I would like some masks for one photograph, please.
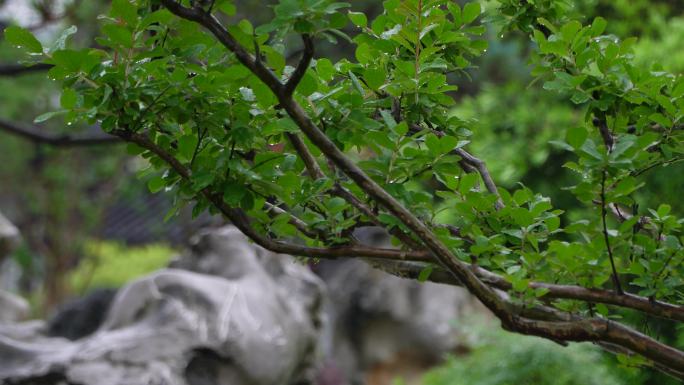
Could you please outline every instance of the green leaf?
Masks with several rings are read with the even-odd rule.
[[[102,27],[102,32],[108,37],[110,41],[126,48],[131,48],[133,45],[133,38],[132,31],[126,27],[121,25],[109,24]]]
[[[468,173],[461,176],[459,183],[459,192],[464,195],[472,189],[477,183],[479,178],[477,173]]]
[[[580,126],[575,127],[571,128],[567,131],[566,136],[566,142],[575,149],[579,149],[583,145],[586,140],[588,136],[588,132],[584,127]]]
[[[513,278],[512,279],[512,284],[513,290],[519,292],[523,292],[528,288],[529,280],[515,277]]]
[[[135,25],[137,20],[137,11],[138,7],[136,5],[132,4],[130,0],[112,0],[111,17],[119,18],[125,22],[130,25]]]
[[[368,44],[364,43],[358,45],[355,52],[355,56],[358,62],[362,64],[365,64],[373,60],[373,57],[370,51],[370,47]]]
[[[280,73],[284,68],[286,64],[286,61],[284,57],[281,53],[270,47],[263,47],[262,51],[266,57],[267,62],[276,72]]]
[[[156,176],[148,181],[147,186],[150,192],[152,193],[156,193],[160,191],[166,186],[166,182],[162,176]]]
[[[649,116],[650,119],[655,122],[661,125],[662,127],[667,128],[671,127],[672,123],[669,119],[662,114],[660,113],[654,113]]]
[[[308,96],[312,94],[317,91],[317,87],[318,87],[316,79],[311,73],[311,70],[307,70],[301,80],[296,89],[298,93],[300,93],[305,96]]]
[[[425,136],[425,143],[429,150],[431,155],[434,156],[441,155],[442,151],[440,150],[442,150],[439,139],[436,135],[430,133]]]
[[[387,126],[391,129],[395,128],[397,124],[396,121],[390,112],[386,110],[381,110],[380,113]]]
[[[235,206],[239,205],[247,193],[247,190],[243,184],[235,182],[233,182],[226,185],[223,189],[223,198],[225,202],[232,206]]]
[[[667,204],[660,204],[657,210],[657,213],[660,218],[664,217],[669,214],[671,210],[671,206]]]
[[[355,12],[349,11],[348,16],[352,23],[358,27],[362,28],[367,26],[367,18],[365,14],[361,12]]]
[[[561,27],[561,34],[563,38],[566,42],[572,42],[577,33],[581,28],[582,26],[580,22],[575,20],[572,20]]]
[[[61,96],[60,101],[61,106],[65,109],[70,109],[74,108],[77,102],[78,96],[76,92],[72,89],[68,88],[64,89]]]
[[[189,161],[191,160],[195,152],[198,143],[198,139],[196,135],[192,134],[188,134],[183,136],[178,139],[178,150],[179,154],[184,160]]]
[[[69,111],[66,110],[57,110],[59,111],[54,111],[45,113],[40,115],[34,119],[34,123],[41,123],[50,119],[55,116],[62,115]]]
[[[684,78],[681,78],[675,86],[670,95],[674,98],[678,98],[684,95]]]
[[[605,157],[597,148],[595,142],[592,140],[588,140],[583,143],[583,145],[579,148],[587,154],[599,161],[604,161]]]
[[[463,8],[462,15],[463,24],[468,24],[474,21],[481,13],[481,5],[477,2],[471,2],[466,4]]]
[[[428,265],[423,268],[420,272],[417,279],[420,282],[426,282],[435,268],[431,265]]]
[[[376,90],[380,88],[385,82],[387,76],[385,70],[381,68],[369,68],[364,71],[364,78],[369,87]]]
[[[361,84],[359,80],[353,72],[349,71],[348,74],[351,80],[353,85],[356,89],[361,95],[364,95],[365,93]]]
[[[316,69],[320,78],[326,81],[332,80],[336,71],[332,63],[329,59],[325,58],[321,58],[316,61]]]
[[[600,16],[595,18],[591,26],[591,35],[595,37],[600,35],[604,32],[607,25],[607,21],[602,17],[601,18]]]
[[[62,32],[59,37],[58,37],[50,50],[52,52],[64,49],[66,46],[66,42],[69,37],[77,32],[77,26],[73,25],[63,31]]]
[[[217,5],[217,9],[219,10],[228,16],[232,16],[236,14],[236,6],[230,1],[224,1],[218,4]]]
[[[23,48],[30,53],[39,54],[43,54],[43,46],[34,36],[29,30],[16,26],[10,26],[4,30],[4,35],[6,40],[10,43],[14,45],[19,48]]]

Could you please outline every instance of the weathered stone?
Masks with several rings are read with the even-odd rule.
[[[361,260],[341,259],[312,265],[321,278],[313,274],[307,265],[297,262],[290,256],[273,254],[251,243],[234,227],[202,231],[192,239],[190,251],[165,269],[131,283],[117,292],[110,302],[110,292],[97,293],[69,305],[46,326],[42,323],[7,325],[0,326],[0,378],[28,384],[35,380],[110,385],[166,384],[171,385],[216,385],[313,383],[317,385],[388,384],[397,376],[402,376],[410,385],[427,368],[440,360],[445,354],[461,348],[456,321],[465,313],[480,310],[463,289],[400,278],[375,269]],[[372,227],[355,234],[358,239],[369,245],[388,247],[386,234]],[[46,334],[74,339],[50,337]]]
[[[333,261],[322,261],[314,267],[325,283],[329,294],[330,305],[327,309],[332,324],[325,334],[326,364],[321,373],[321,383],[327,385],[358,384],[391,384],[394,378],[401,376],[411,384],[410,378],[441,361],[447,353],[461,350],[464,346],[458,332],[458,320],[468,313],[482,309],[467,292],[461,288],[401,278],[371,267],[367,262],[355,259],[342,259]],[[385,232],[377,228],[364,228],[354,234],[364,244],[379,247],[390,247],[389,238]]]
[[[51,337],[63,337],[73,341],[90,335],[97,330],[104,321],[110,306],[117,292],[115,289],[109,289],[101,288],[92,291],[82,298],[74,299],[59,307],[58,311],[55,316],[50,319],[48,323],[47,335]]]
[[[3,290],[0,290],[0,324],[11,323],[21,321],[28,317],[30,310],[29,304],[23,299],[13,294]]]
[[[0,212],[0,262],[2,262],[3,258],[7,255],[18,245],[20,238],[20,234],[17,228],[6,218]]]
[[[102,324],[95,333],[75,341],[38,335],[20,340],[14,337],[17,328],[0,328],[0,381],[22,381],[48,377],[80,384],[116,385],[163,384],[169,385],[240,384],[266,385],[295,383],[306,376],[316,349],[320,324],[319,304],[322,297],[322,286],[319,280],[303,266],[294,264],[292,259],[277,257],[250,245],[235,228],[225,228],[201,238],[223,262],[219,264],[199,264],[197,270],[213,271],[216,276],[172,268],[162,270],[131,283],[118,292]],[[208,256],[196,259],[205,262],[214,257]]]

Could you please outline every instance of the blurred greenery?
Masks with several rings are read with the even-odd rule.
[[[535,337],[527,337],[508,333],[492,325],[492,320],[475,319],[470,321],[462,332],[474,341],[472,350],[469,354],[449,357],[444,365],[427,373],[423,380],[423,385],[520,385],[524,384],[537,385],[623,385],[634,379],[634,374],[629,371],[616,369],[614,365],[610,365],[599,349],[588,344],[574,344],[567,347],[563,347],[552,342]]]
[[[127,246],[119,242],[92,240],[85,243],[85,251],[90,257],[82,261],[77,268],[71,271],[68,278],[72,290],[81,294],[95,288],[118,288],[132,280],[167,266],[170,260],[176,253],[174,249],[164,244],[149,244],[141,246]]]

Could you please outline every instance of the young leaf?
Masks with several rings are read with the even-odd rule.
[[[355,12],[349,11],[348,16],[352,23],[358,27],[362,28],[367,26],[367,18],[365,14],[361,12]]]
[[[474,21],[481,13],[481,5],[477,2],[470,2],[465,5],[462,12],[463,24],[468,24]]]
[[[43,53],[43,47],[42,45],[29,30],[16,26],[11,26],[6,28],[4,32],[5,39],[10,43],[18,47],[19,48],[23,48],[30,53],[37,54]]]

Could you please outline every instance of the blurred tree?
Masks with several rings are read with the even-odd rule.
[[[16,47],[3,42],[0,46],[0,87],[14,92],[3,94],[0,106],[0,126],[6,131],[15,133],[22,129],[23,137],[4,137],[0,144],[3,165],[0,169],[0,179],[7,182],[0,185],[1,206],[7,210],[20,227],[27,245],[17,256],[29,274],[24,280],[25,289],[31,289],[34,281],[43,282],[43,311],[48,311],[61,302],[69,292],[66,275],[84,255],[83,242],[94,235],[103,212],[120,183],[120,178],[125,172],[125,153],[121,151],[104,152],[96,146],[102,135],[94,142],[70,141],[74,128],[51,124],[32,127],[28,122],[46,110],[54,109],[59,105],[58,90],[55,84],[45,81],[45,66],[26,67],[18,63],[19,52]],[[47,43],[58,44],[59,30],[69,25],[75,24],[84,26],[72,36],[74,44],[90,45],[97,27],[91,20],[105,10],[106,2],[85,2],[81,1],[63,2],[43,0],[33,2],[29,5],[8,2],[3,10],[2,24],[10,24],[8,17],[16,17],[19,22],[31,28]],[[102,143],[110,143],[110,139],[103,139]]]

